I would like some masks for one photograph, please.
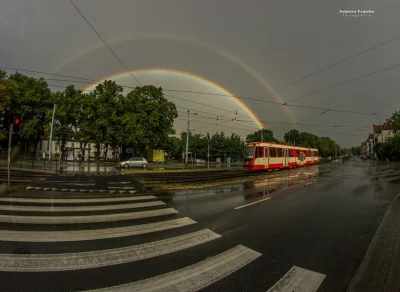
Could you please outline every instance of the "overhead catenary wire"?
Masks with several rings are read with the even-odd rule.
[[[142,85],[138,79],[134,76],[125,64],[117,55],[107,43],[101,36],[88,20],[79,9],[73,2],[74,1],[70,0],[71,4],[74,6],[77,11],[82,17],[85,21],[91,28],[99,38],[114,56],[119,62],[126,70],[135,80],[141,87]]]

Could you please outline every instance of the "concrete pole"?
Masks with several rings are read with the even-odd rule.
[[[52,119],[50,135],[49,146],[49,161],[51,161],[52,151],[52,140],[53,132],[54,120],[56,108],[56,104],[54,104],[53,112],[52,115]]]
[[[190,124],[189,119],[189,109],[188,112],[188,116],[187,131],[186,147],[185,163],[186,166],[188,163],[188,152],[189,136],[189,122]]]

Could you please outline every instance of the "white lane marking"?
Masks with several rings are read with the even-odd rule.
[[[133,182],[108,182],[108,184],[130,184]]]
[[[132,194],[136,193],[136,191],[129,191],[130,194]]]
[[[23,224],[77,224],[88,223],[109,222],[129,220],[147,218],[160,216],[167,215],[177,214],[179,212],[172,208],[164,208],[166,209],[161,209],[146,211],[123,213],[114,214],[96,215],[74,216],[31,216],[9,215],[0,215],[0,222],[4,223]]]
[[[76,189],[70,189],[71,192],[76,192],[78,190]]]
[[[255,202],[244,205],[234,208],[236,210],[249,206],[265,201],[271,199],[269,196],[268,198],[262,199]]]
[[[46,191],[51,190],[51,188],[45,188],[42,190]]]
[[[304,185],[309,185],[313,183],[314,182],[309,182]]]
[[[89,206],[54,206],[50,205],[46,206],[31,206],[9,205],[0,205],[0,210],[5,211],[14,211],[37,212],[72,212],[93,211],[112,210],[125,209],[129,209],[146,207],[161,206],[165,205],[165,203],[161,201],[151,201],[147,202],[124,204],[109,205]]]
[[[248,264],[260,256],[262,254],[241,245],[234,247],[234,248],[195,264],[175,271],[151,278],[136,282],[100,289],[89,291],[105,291],[128,292],[135,291],[148,292],[161,291],[165,292],[172,291],[197,291],[227,276]]]
[[[66,242],[81,241],[105,239],[116,238],[151,233],[181,227],[197,223],[195,221],[187,217],[158,222],[122,227],[102,229],[88,230],[66,231],[18,231],[0,230],[0,238],[2,241],[23,242]]]
[[[38,272],[61,271],[95,268],[109,266],[137,261],[175,252],[211,241],[220,237],[218,234],[208,229],[207,229],[176,237],[144,244],[112,249],[75,253],[49,254],[0,254],[0,271],[19,272]]]
[[[134,187],[128,187],[122,186],[118,186],[110,187],[109,185],[108,189],[117,189],[115,190],[122,189],[127,190],[131,189],[129,190],[133,190],[136,188]]]
[[[25,188],[27,189],[27,190],[36,188],[34,187],[29,186]]]
[[[140,196],[118,197],[107,197],[103,198],[99,197],[94,198],[76,199],[72,198],[68,199],[54,198],[48,199],[50,198],[37,198],[15,197],[0,197],[0,202],[10,202],[33,203],[52,203],[50,204],[59,203],[92,203],[111,202],[130,201],[147,200],[156,199],[156,197],[152,195],[147,195],[145,196]]]
[[[293,266],[275,285],[270,288],[267,292],[290,292],[294,291],[299,292],[313,292],[317,291],[317,290],[324,279],[326,275],[305,269],[295,266]]]

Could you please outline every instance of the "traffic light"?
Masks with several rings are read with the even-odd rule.
[[[18,134],[20,129],[20,122],[21,122],[19,117],[17,116],[13,118],[15,119],[13,121],[14,127],[14,133]]]
[[[117,149],[119,149],[119,145],[117,143],[116,148]]]

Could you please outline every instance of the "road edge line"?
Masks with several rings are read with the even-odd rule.
[[[394,199],[392,201],[387,209],[383,218],[371,241],[360,265],[352,279],[346,292],[356,292],[356,285],[360,283],[365,272],[367,268],[373,253],[375,251],[375,247],[380,236],[382,230],[387,220],[389,214],[391,213],[393,204],[396,200],[400,199],[400,193],[398,193]]]

